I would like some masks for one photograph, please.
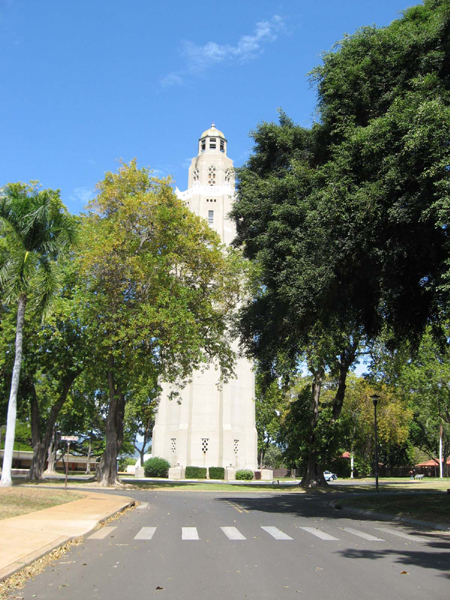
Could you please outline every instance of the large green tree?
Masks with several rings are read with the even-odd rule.
[[[42,190],[35,184],[30,185],[15,183],[2,188],[0,195],[0,234],[8,244],[1,246],[0,283],[2,291],[2,301],[7,304],[16,304],[17,308],[15,354],[8,408],[5,448],[1,481],[1,486],[10,486],[17,407],[17,397],[22,357],[24,320],[27,302],[31,296],[39,314],[45,314],[56,291],[58,283],[57,271],[59,257],[70,249],[75,237],[75,221],[70,216],[61,201],[58,191]]]
[[[403,17],[385,28],[366,27],[345,38],[323,57],[323,64],[312,73],[318,89],[318,122],[310,129],[298,127],[281,112],[280,124],[262,123],[252,135],[255,142],[254,153],[239,173],[239,199],[233,211],[238,231],[237,244],[243,244],[245,254],[260,265],[259,291],[242,312],[242,333],[251,351],[273,376],[286,369],[294,371],[305,358],[313,376],[310,432],[317,426],[318,402],[324,374],[328,369],[341,375],[332,406],[332,420],[338,419],[343,404],[347,373],[357,357],[360,344],[378,336],[387,324],[393,332],[393,345],[407,337],[417,344],[427,324],[433,323],[437,332],[448,303],[448,194],[450,150],[447,137],[450,126],[449,82],[449,0],[430,0],[405,12]],[[309,468],[320,479],[312,456]]]
[[[108,173],[98,186],[98,195],[90,205],[82,234],[82,271],[85,278],[85,319],[89,324],[89,343],[94,359],[94,369],[99,388],[108,389],[109,402],[106,424],[106,448],[98,472],[98,480],[106,486],[117,481],[116,458],[123,440],[125,407],[135,394],[151,397],[157,379],[172,384],[175,391],[187,381],[192,371],[216,360],[224,377],[232,373],[235,356],[230,345],[229,320],[240,291],[240,260],[234,252],[227,255],[218,238],[205,221],[192,214],[175,195],[169,181],[154,178],[147,169],[139,169],[134,161],[129,164],[122,164],[117,173]]]
[[[429,326],[418,348],[412,348],[406,342],[400,350],[394,351],[389,347],[388,339],[373,346],[371,371],[373,379],[382,382],[387,382],[391,387],[409,398],[410,408],[414,416],[410,430],[410,438],[412,443],[433,458],[437,457],[439,450],[439,441],[442,433],[443,456],[444,466],[450,454],[450,350],[448,342],[450,330],[449,324],[444,324],[446,340],[436,340]],[[446,469],[448,476],[448,465]]]

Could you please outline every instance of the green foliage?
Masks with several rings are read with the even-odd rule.
[[[127,456],[123,456],[119,458],[118,465],[118,470],[122,472],[126,471],[127,466],[135,465],[136,462],[136,458]]]
[[[436,458],[441,428],[444,458],[450,456],[450,348],[448,342],[450,331],[450,324],[443,323],[446,341],[437,341],[431,328],[427,329],[417,349],[405,343],[398,352],[389,348],[389,337],[384,336],[373,349],[373,361],[371,367],[372,378],[378,382],[387,382],[400,395],[407,397],[409,402],[409,410],[413,416],[409,429],[409,437],[411,444],[426,452],[428,458]],[[413,460],[413,447],[406,447],[404,451],[404,462]]]
[[[170,467],[170,463],[166,460],[162,458],[157,457],[153,457],[144,462],[144,472],[146,477],[155,477],[168,478],[168,472]]]
[[[247,481],[253,480],[254,475],[253,471],[246,469],[241,469],[236,472],[236,480],[249,480]]]
[[[47,311],[58,284],[58,260],[71,249],[76,237],[76,219],[69,215],[61,201],[59,191],[49,190],[40,190],[38,184],[11,183],[0,190],[0,236],[7,240],[7,245],[1,247],[0,260],[0,282],[3,302],[10,303],[16,301],[21,294],[28,295],[31,291],[34,304],[42,311]]]
[[[348,437],[348,431],[343,419],[333,420],[331,414],[331,406],[327,401],[320,402],[317,419],[312,438],[311,433],[312,408],[311,399],[311,385],[310,378],[300,378],[296,385],[297,395],[296,399],[292,401],[284,417],[281,438],[284,448],[284,459],[289,467],[300,468],[305,466],[310,455],[314,453],[318,464],[323,466],[331,464],[333,460],[339,457],[346,448]]]
[[[450,289],[448,221],[449,210],[450,148],[447,138],[450,127],[450,71],[448,67],[449,1],[426,0],[423,5],[405,11],[404,16],[381,30],[368,26],[345,38],[323,57],[323,64],[312,73],[318,89],[318,120],[310,130],[297,126],[281,111],[279,124],[261,123],[253,133],[254,153],[239,172],[239,198],[232,211],[237,227],[237,244],[243,246],[245,255],[255,262],[254,295],[241,310],[241,333],[250,352],[258,359],[263,372],[273,379],[298,373],[299,362],[306,362],[313,377],[309,424],[303,419],[303,436],[308,436],[309,452],[325,453],[323,441],[332,431],[319,432],[318,398],[326,371],[338,381],[329,416],[334,424],[339,418],[344,399],[346,374],[357,358],[360,345],[376,338],[387,327],[392,331],[391,344],[398,348],[406,338],[416,345],[430,321],[439,330]]]
[[[203,467],[189,466],[186,467],[185,475],[186,479],[206,479],[207,475],[207,468]]]
[[[98,185],[98,195],[90,204],[81,235],[83,243],[80,252],[81,271],[86,283],[83,289],[84,321],[89,323],[89,346],[94,359],[92,375],[97,381],[97,387],[109,391],[106,456],[101,477],[104,482],[113,483],[115,476],[115,454],[124,432],[122,425],[126,404],[132,403],[126,414],[125,428],[132,435],[151,430],[160,381],[172,384],[174,395],[187,381],[192,370],[215,361],[224,379],[232,375],[235,357],[229,334],[230,316],[242,290],[242,262],[237,252],[225,252],[216,233],[201,219],[188,210],[173,192],[170,180],[153,178],[148,169],[141,169],[133,162],[121,165],[117,173],[108,173]]]
[[[225,476],[225,469],[222,467],[209,467],[208,471],[209,473],[209,478],[212,479],[219,480],[223,480]]]
[[[284,458],[283,453],[280,447],[274,444],[270,444],[265,451],[263,465],[270,469],[277,469],[284,466]]]

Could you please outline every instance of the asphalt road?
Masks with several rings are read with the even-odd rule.
[[[144,504],[97,531],[28,583],[15,597],[26,599],[71,599],[145,600],[157,597],[161,600],[317,599],[380,600],[414,599],[450,600],[450,534],[429,532],[414,527],[360,518],[329,507],[327,497],[288,494],[195,492],[154,492],[136,491],[131,494]]]

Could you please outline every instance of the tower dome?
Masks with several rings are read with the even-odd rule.
[[[224,135],[221,131],[216,128],[214,123],[212,123],[211,127],[203,132],[199,140],[199,155],[206,152],[220,152],[226,155],[227,151],[227,141]]]
[[[224,135],[221,131],[216,128],[214,123],[212,123],[211,127],[207,130],[204,131],[201,136],[200,139],[208,137],[218,137],[223,139],[226,140],[225,136]]]

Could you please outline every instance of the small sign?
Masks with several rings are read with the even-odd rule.
[[[61,440],[64,441],[70,442],[74,442],[78,440],[78,436],[61,436]]]

